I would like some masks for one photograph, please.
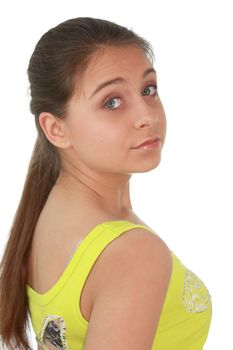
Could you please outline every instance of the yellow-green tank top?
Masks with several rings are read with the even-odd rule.
[[[67,350],[83,350],[89,324],[82,314],[80,308],[80,301],[81,293],[87,277],[101,252],[115,239],[129,230],[135,228],[144,228],[151,232],[156,233],[147,226],[134,224],[128,221],[110,221],[99,224],[86,235],[79,245],[60,278],[50,290],[43,294],[39,294],[28,285],[26,286],[29,305],[29,310],[33,328],[36,335],[36,342],[44,349],[52,349]],[[207,337],[212,315],[211,297],[203,282],[179,260],[172,251],[173,267],[159,322],[153,342],[152,350],[202,350]]]

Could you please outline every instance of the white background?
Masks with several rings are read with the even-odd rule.
[[[1,161],[0,184],[0,253],[2,253],[14,214],[18,205],[36,135],[33,116],[29,112],[28,82],[26,72],[29,59],[38,40],[47,30],[65,20],[81,16],[88,16],[111,20],[128,27],[147,39],[152,43],[156,57],[155,66],[157,71],[159,93],[165,109],[167,118],[167,134],[160,165],[151,172],[133,175],[131,182],[131,194],[134,211],[162,237],[179,258],[205,282],[212,296],[213,316],[209,335],[204,350],[229,349],[232,343],[232,297],[233,293],[232,278],[232,243],[233,226],[232,222],[233,174],[232,164],[233,138],[233,109],[232,104],[233,60],[232,39],[233,29],[232,12],[230,1],[181,0],[173,1],[164,0],[139,2],[131,1],[49,1],[22,1],[9,1],[0,5],[0,60],[1,124],[0,151]]]

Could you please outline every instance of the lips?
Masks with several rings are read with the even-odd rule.
[[[135,147],[132,148],[135,149],[136,149],[146,145],[148,145],[155,142],[160,140],[160,137],[159,136],[152,138],[148,139],[142,143]]]

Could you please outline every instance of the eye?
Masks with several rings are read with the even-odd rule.
[[[119,108],[119,107],[121,103],[121,98],[118,96],[114,96],[104,101],[103,105],[105,109],[111,110],[113,111]],[[156,96],[157,94],[157,85],[148,85],[143,91],[142,95],[145,96]],[[146,90],[146,94],[145,92]]]
[[[146,96],[151,95],[157,95],[157,86],[155,85],[151,85],[147,86],[144,90],[144,92],[146,91],[146,93],[145,93],[142,94]],[[154,90],[156,92],[154,93],[153,93]],[[150,93],[151,91],[153,92],[152,93]],[[152,90],[151,89],[152,87]]]
[[[119,107],[119,102],[117,103],[113,101],[122,100],[118,97],[113,97],[109,99],[104,103],[104,107],[108,109],[113,110]]]

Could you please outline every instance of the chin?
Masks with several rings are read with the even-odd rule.
[[[159,165],[161,161],[161,159],[157,159],[157,160],[152,163],[153,162],[142,162],[139,164],[135,165],[131,171],[131,173],[143,173],[151,171],[159,166]]]

